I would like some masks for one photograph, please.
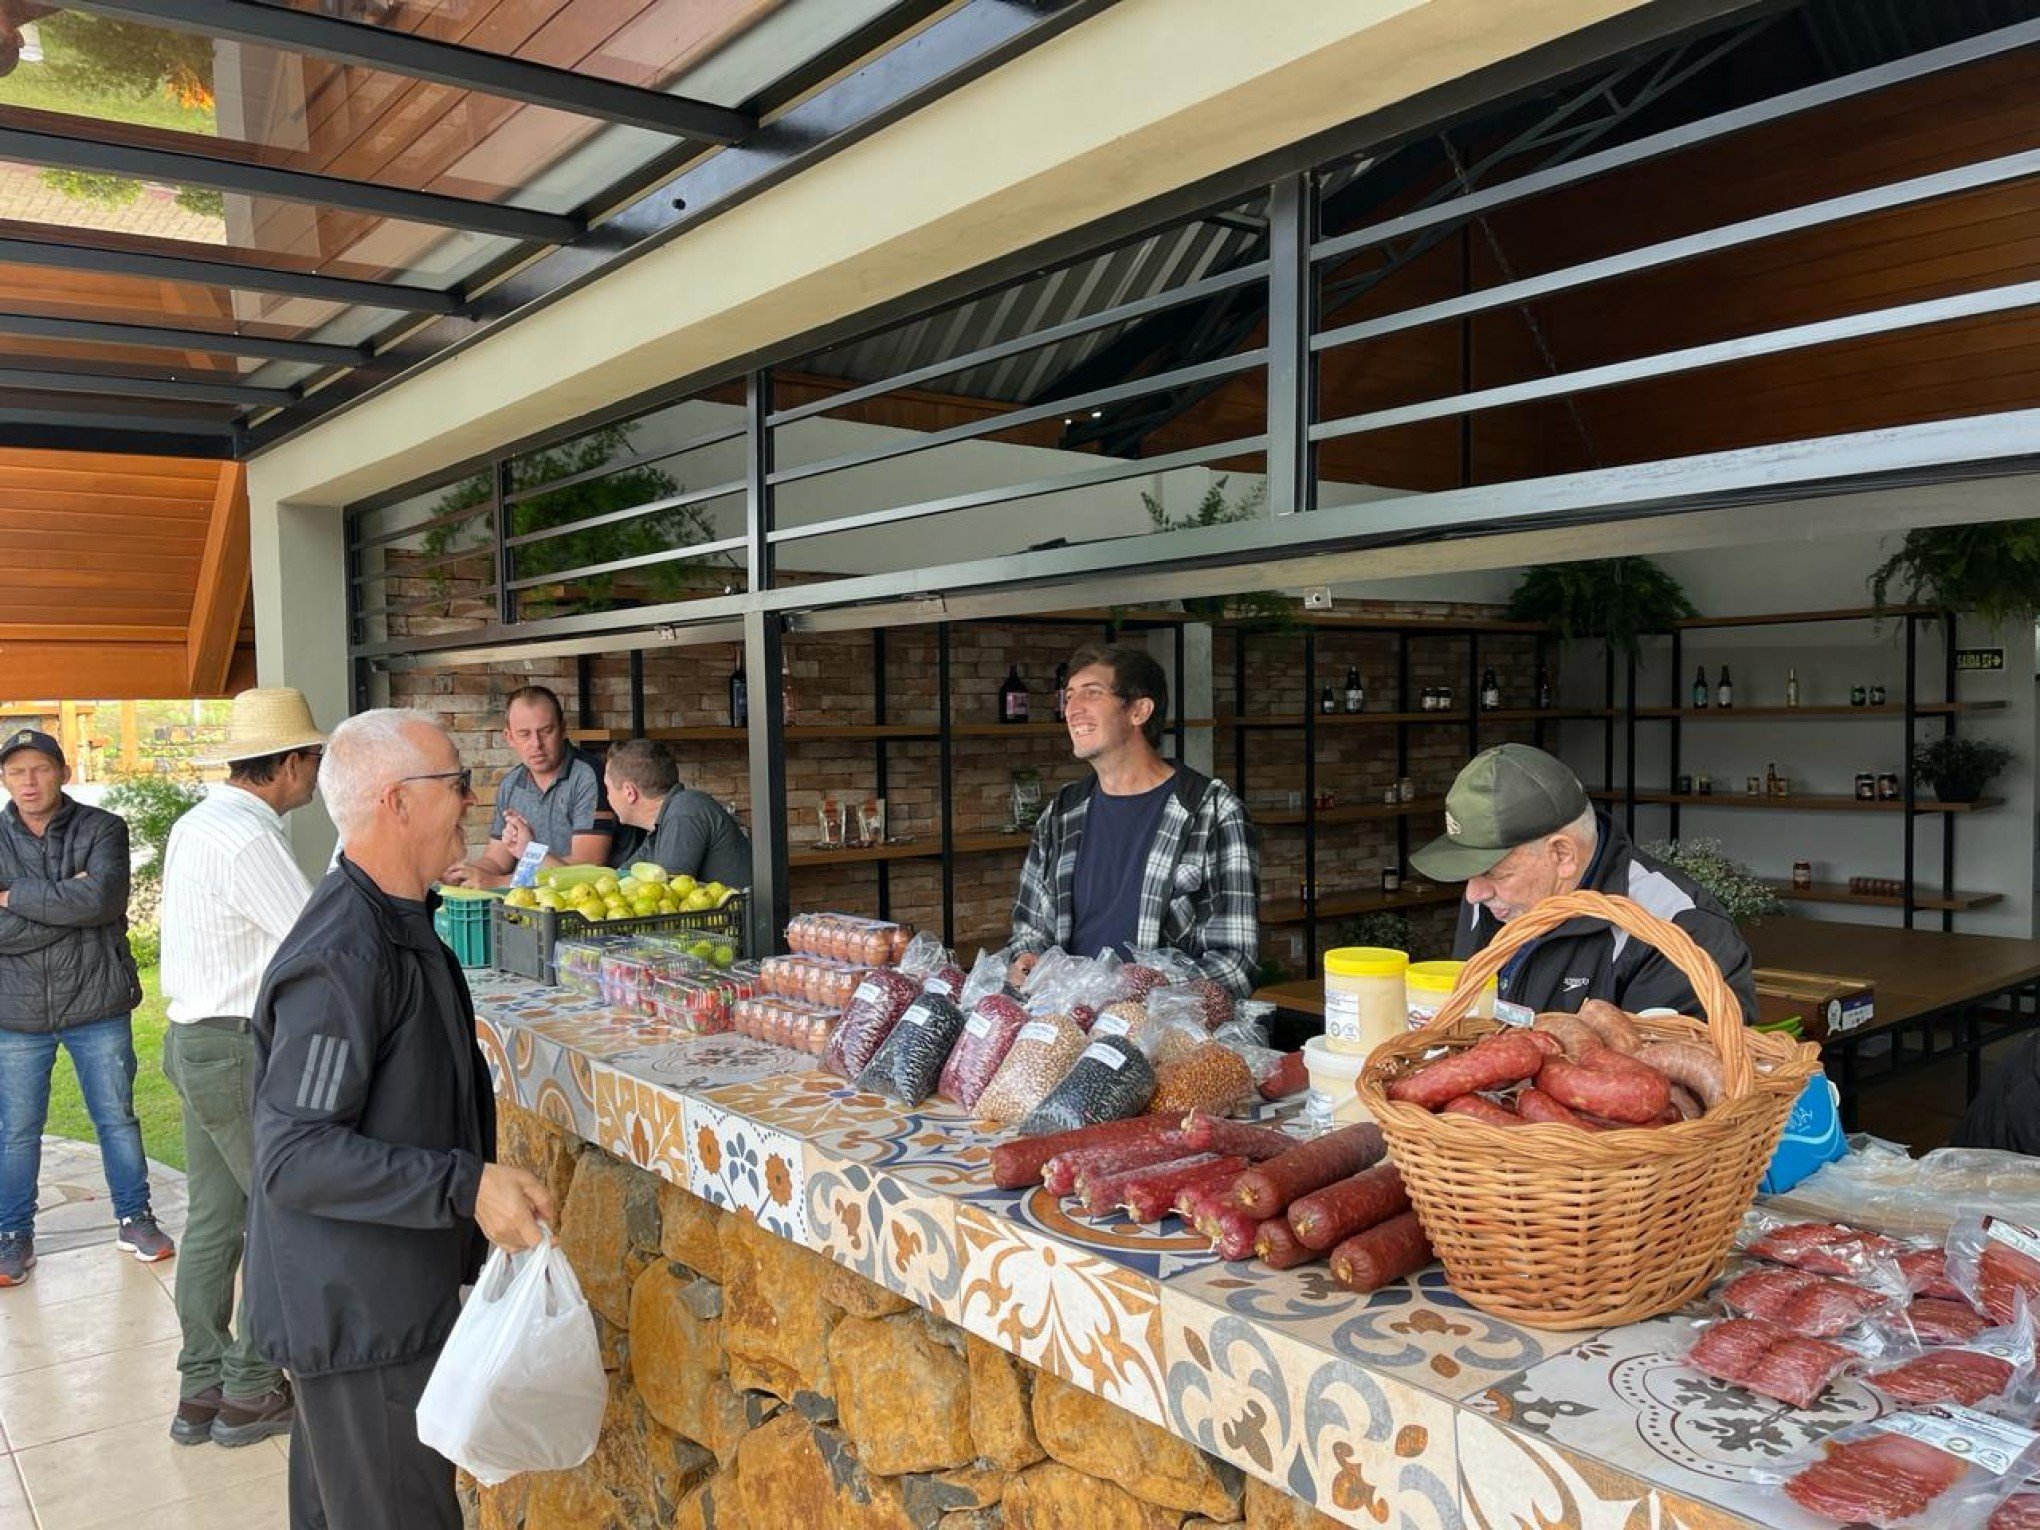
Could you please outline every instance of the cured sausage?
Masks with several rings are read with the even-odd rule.
[[[1720,1104],[1725,1096],[1725,1075],[1722,1060],[1712,1048],[1696,1042],[1664,1041],[1648,1043],[1636,1053],[1636,1060],[1657,1069],[1675,1084],[1683,1086],[1708,1110]]]
[[[1509,1085],[1532,1076],[1547,1062],[1546,1050],[1523,1033],[1513,1030],[1488,1036],[1464,1051],[1433,1061],[1391,1083],[1387,1092],[1391,1099],[1434,1110],[1459,1095]]]
[[[1675,1082],[1671,1085],[1671,1108],[1676,1110],[1681,1120],[1690,1120],[1699,1118],[1706,1112],[1703,1103],[1683,1086]]]
[[[1216,1174],[1235,1173],[1246,1165],[1244,1159],[1195,1154],[1160,1164],[1150,1165],[1092,1179],[1084,1188],[1085,1209],[1094,1217],[1104,1216],[1119,1207],[1126,1207],[1134,1220],[1144,1223],[1158,1221],[1171,1207],[1178,1189]]]
[[[1211,1156],[1203,1166],[1165,1180],[1158,1177],[1141,1179],[1127,1189],[1123,1203],[1134,1220],[1145,1223],[1156,1222],[1177,1209],[1185,1194],[1210,1187],[1222,1192],[1230,1188],[1231,1181],[1245,1165],[1245,1159],[1227,1156]]]
[[[1287,1217],[1298,1241],[1314,1251],[1325,1251],[1352,1235],[1410,1209],[1410,1201],[1399,1170],[1392,1163],[1384,1163],[1296,1199],[1288,1206]]]
[[[1538,1029],[1533,1027],[1521,1031],[1548,1056],[1564,1055],[1564,1047],[1558,1036],[1547,1030]]]
[[[1180,1157],[1194,1150],[1184,1141],[1181,1131],[1165,1131],[1153,1137],[1067,1150],[1051,1159],[1041,1168],[1041,1183],[1051,1194],[1065,1196],[1077,1190],[1086,1175],[1111,1174]]]
[[[1525,1117],[1481,1095],[1465,1094],[1454,1098],[1441,1107],[1440,1114],[1459,1114],[1491,1125],[1512,1126],[1523,1124]]]
[[[1308,1087],[1308,1073],[1303,1053],[1299,1050],[1286,1053],[1278,1064],[1259,1084],[1258,1091],[1263,1099],[1274,1100],[1298,1093]]]
[[[1517,1105],[1522,1119],[1527,1122],[1562,1124],[1588,1131],[1598,1131],[1602,1129],[1566,1107],[1541,1088],[1525,1088],[1518,1097]]]
[[[1605,1045],[1628,1056],[1636,1054],[1645,1042],[1644,1035],[1629,1014],[1606,999],[1589,999],[1583,1003],[1578,1013],[1579,1020],[1594,1030]]]
[[[1219,1210],[1230,1203],[1229,1196],[1236,1174],[1214,1176],[1211,1180],[1199,1180],[1178,1189],[1172,1208],[1193,1230],[1202,1231],[1202,1222],[1217,1215]]]
[[[1670,1104],[1670,1081],[1654,1068],[1604,1046],[1587,1050],[1578,1061],[1550,1058],[1538,1074],[1537,1087],[1565,1106],[1618,1122],[1640,1124],[1654,1121]]]
[[[1270,1218],[1260,1223],[1256,1233],[1255,1256],[1274,1269],[1286,1269],[1312,1262],[1322,1257],[1322,1251],[1303,1243],[1295,1234],[1290,1224],[1284,1218]]]
[[[1259,1217],[1237,1206],[1223,1205],[1208,1217],[1200,1217],[1196,1229],[1211,1241],[1220,1257],[1229,1261],[1243,1260],[1254,1252],[1261,1226],[1270,1219]]]
[[[1347,1238],[1331,1252],[1331,1274],[1341,1285],[1358,1292],[1370,1292],[1391,1281],[1413,1274],[1433,1260],[1433,1249],[1414,1211],[1407,1211]]]
[[[1000,1143],[989,1155],[994,1186],[1003,1189],[1023,1189],[1041,1183],[1043,1169],[1048,1160],[1068,1150],[1149,1139],[1177,1129],[1175,1123],[1162,1117],[1140,1117]]]
[[[1599,1032],[1584,1022],[1578,1015],[1567,1012],[1541,1012],[1534,1017],[1531,1029],[1532,1035],[1547,1035],[1559,1043],[1566,1057],[1576,1059],[1589,1047],[1602,1044]]]
[[[1380,1128],[1370,1121],[1347,1126],[1298,1145],[1242,1173],[1234,1187],[1234,1198],[1242,1209],[1263,1218],[1280,1214],[1292,1200],[1371,1167],[1385,1157],[1386,1147]]]
[[[1181,1126],[1187,1146],[1194,1150],[1234,1154],[1258,1161],[1276,1156],[1297,1146],[1299,1140],[1278,1128],[1231,1120],[1193,1111],[1183,1118]]]

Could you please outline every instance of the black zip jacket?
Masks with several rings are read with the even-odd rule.
[[[315,1375],[392,1364],[437,1353],[459,1311],[459,1288],[474,1278],[486,1247],[472,1216],[483,1164],[494,1156],[494,1104],[489,1073],[478,1047],[469,991],[452,954],[432,930],[429,904],[392,898],[344,857],[319,886],[267,969],[251,1023],[258,1056],[253,1108],[253,1155],[244,1279],[250,1333],[263,1357],[298,1374]]]
[[[115,814],[65,798],[41,837],[29,832],[11,802],[0,814],[0,886],[7,890],[10,904],[0,911],[0,1029],[22,1032],[49,1032],[129,1014],[141,1000],[141,986],[126,935],[130,877],[130,839],[126,823]]]
[[[1632,1012],[1660,1006],[1699,1018],[1699,1004],[1685,975],[1653,947],[1599,920],[1574,919],[1534,942],[1502,977],[1500,998],[1539,1011],[1576,1012],[1588,998],[1605,998]],[[1746,1024],[1758,1015],[1751,955],[1739,931],[1714,898],[1685,874],[1641,853],[1607,814],[1596,812],[1599,849],[1587,890],[1629,897],[1651,913],[1678,926],[1717,962],[1741,1006]],[[1454,957],[1462,960],[1485,948],[1502,927],[1484,908],[1462,902],[1454,946]]]

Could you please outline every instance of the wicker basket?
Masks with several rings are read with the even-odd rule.
[[[1515,1323],[1541,1329],[1581,1329],[1634,1322],[1677,1308],[1703,1290],[1719,1267],[1778,1142],[1792,1105],[1818,1065],[1818,1047],[1744,1028],[1738,1002],[1714,962],[1681,931],[1626,899],[1582,891],[1548,899],[1511,921],[1484,951],[1467,962],[1452,993],[1429,1026],[1383,1043],[1370,1054],[1357,1085],[1364,1106],[1380,1124],[1414,1206],[1455,1290],[1476,1307]],[[1389,1100],[1386,1086],[1439,1046],[1461,1050],[1500,1026],[1466,1013],[1483,986],[1517,950],[1573,918],[1600,918],[1657,949],[1693,983],[1707,1022],[1672,1016],[1639,1022],[1653,1038],[1708,1041],[1725,1061],[1724,1101],[1701,1118],[1665,1127],[1587,1133],[1565,1125],[1497,1126]]]

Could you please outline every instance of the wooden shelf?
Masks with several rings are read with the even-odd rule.
[[[915,839],[908,844],[848,848],[837,850],[797,850],[788,852],[788,866],[794,868],[940,858],[942,851],[940,838]],[[982,834],[958,836],[954,843],[954,853],[960,857],[1024,851],[1031,842],[1031,834]]]
[[[1850,796],[1796,794],[1784,797],[1758,796],[1726,792],[1707,795],[1638,791],[1634,800],[1639,804],[1737,808],[1763,810],[1903,812],[1903,800],[1865,800]],[[2003,798],[1983,797],[1974,802],[1947,803],[1925,798],[1915,802],[1915,811],[1923,813],[1966,813],[2001,805]],[[1625,794],[1619,791],[1593,790],[1589,794],[1594,800],[1619,803],[1625,801]]]
[[[1316,824],[1322,826],[1377,820],[1388,820],[1442,813],[1444,806],[1443,797],[1427,797],[1392,805],[1386,803],[1339,806],[1319,811],[1312,815]],[[1257,827],[1280,827],[1301,826],[1307,822],[1307,812],[1300,808],[1248,814]]]
[[[705,725],[646,729],[641,735],[627,728],[575,728],[567,730],[568,739],[578,743],[598,742],[602,743],[621,742],[639,736],[665,741],[742,741],[748,737],[747,730],[733,727]]]
[[[1462,895],[1460,887],[1425,887],[1391,894],[1351,892],[1332,892],[1319,896],[1315,914],[1320,922],[1371,913],[1401,910],[1457,902]],[[1263,899],[1259,912],[1259,921],[1262,925],[1277,926],[1303,923],[1307,917],[1300,899]]]
[[[1008,737],[1018,735],[1043,734],[1060,736],[1066,734],[1067,724],[1050,719],[1016,724],[986,723],[953,724],[949,731],[952,737]],[[1208,729],[1214,725],[1212,718],[1185,719],[1184,726],[1188,729]],[[1174,724],[1164,723],[1164,732],[1172,731]]]
[[[1638,719],[1701,721],[1832,719],[1904,719],[1904,706],[1887,703],[1880,706],[1829,705],[1798,707],[1771,706],[1722,708],[1637,708]],[[2005,701],[1981,701],[1977,702],[1935,702],[1919,704],[1914,710],[1917,717],[1960,715],[2004,709]]]
[[[1766,880],[1765,885],[1783,901],[1812,902],[1878,907],[1902,908],[1905,900],[1897,895],[1855,893],[1844,883],[1817,883],[1808,888],[1794,888],[1789,881]],[[1932,911],[1966,911],[1994,904],[2002,900],[2001,893],[1956,893],[1946,898],[1916,890],[1913,899],[1914,908]]]
[[[867,725],[843,724],[839,725],[789,725],[783,731],[787,740],[932,740],[939,737],[939,730],[926,724]],[[745,728],[705,725],[646,729],[642,736],[663,741],[746,741],[749,735]],[[637,736],[627,729],[569,729],[568,737],[577,742],[618,742]]]
[[[1316,714],[1315,723],[1318,728],[1366,727],[1409,724],[1462,725],[1477,718],[1482,722],[1547,721],[1574,718],[1611,718],[1621,715],[1616,709],[1545,709],[1523,708],[1473,712],[1463,710],[1443,711],[1372,711],[1357,713],[1334,712]],[[1220,716],[1214,720],[1215,727],[1276,731],[1301,731],[1306,725],[1301,717],[1249,716]]]

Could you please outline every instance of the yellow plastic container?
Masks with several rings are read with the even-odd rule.
[[[1407,1026],[1414,1030],[1429,1022],[1436,1014],[1456,984],[1465,963],[1457,960],[1436,960],[1410,964],[1405,975]],[[1473,1013],[1491,1019],[1498,990],[1498,978],[1490,978],[1473,1007]]]
[[[1403,1032],[1407,1024],[1405,974],[1410,964],[1407,952],[1387,948],[1351,947],[1329,950],[1324,955],[1325,1045],[1334,1052],[1365,1056],[1383,1041]]]

